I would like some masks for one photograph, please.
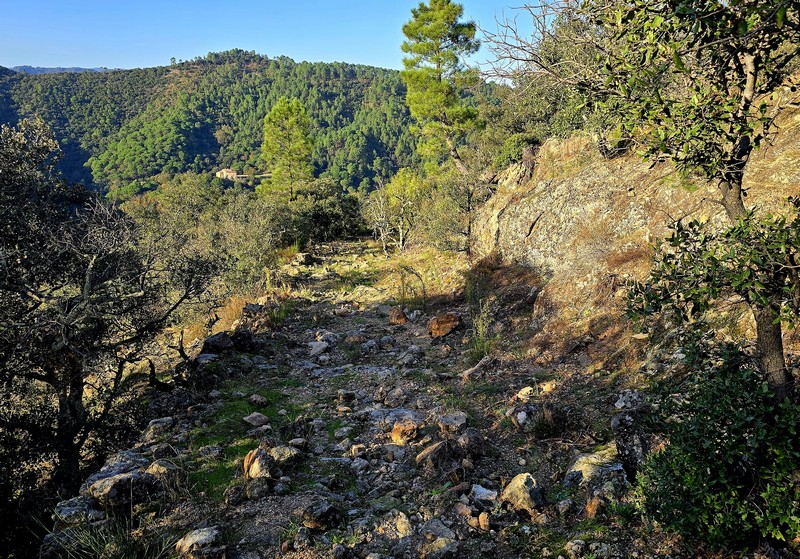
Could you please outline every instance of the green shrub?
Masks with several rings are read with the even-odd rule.
[[[669,442],[664,449],[651,455],[637,480],[645,514],[691,540],[704,540],[715,546],[728,548],[756,541],[759,536],[775,540],[788,541],[800,535],[800,449],[800,406],[787,400],[779,405],[771,403],[771,395],[764,380],[737,351],[726,349],[719,360],[701,372],[681,398],[669,398],[662,407],[667,423],[666,433]]]
[[[526,147],[536,147],[541,144],[541,140],[538,134],[530,133],[517,133],[508,137],[496,157],[494,163],[496,168],[502,169],[522,160],[523,152]]]

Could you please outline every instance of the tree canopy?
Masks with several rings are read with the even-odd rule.
[[[304,107],[298,99],[290,100],[284,97],[279,100],[265,118],[264,125],[264,137],[262,145],[262,156],[266,170],[271,175],[269,186],[290,191],[290,201],[295,197],[294,192],[297,187],[310,181],[313,177],[313,169],[311,161],[313,144],[311,139],[310,120]]]
[[[431,0],[428,4],[422,3],[412,10],[412,19],[405,24],[402,29],[406,39],[402,46],[403,52],[409,55],[404,59],[404,69],[401,75],[407,87],[406,100],[413,116],[419,122],[422,134],[428,140],[429,148],[436,150],[437,144],[443,146],[460,169],[465,169],[458,151],[458,145],[462,141],[464,133],[474,126],[477,118],[477,111],[464,97],[463,88],[472,75],[464,69],[463,58],[478,51],[480,44],[475,38],[476,27],[474,22],[462,22],[463,6],[448,0]]]

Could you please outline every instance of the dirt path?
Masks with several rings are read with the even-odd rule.
[[[626,525],[631,512],[623,499],[628,483],[617,459],[608,420],[618,396],[614,379],[605,370],[587,374],[592,349],[579,346],[561,360],[521,357],[507,350],[513,343],[501,326],[531,314],[536,295],[533,290],[493,294],[492,333],[479,332],[466,300],[429,297],[424,308],[404,309],[386,303],[397,302],[398,284],[382,281],[363,245],[343,245],[316,254],[285,270],[290,296],[280,307],[255,305],[246,307],[239,334],[220,334],[208,340],[197,361],[197,373],[209,387],[191,397],[178,390],[158,400],[165,417],[153,422],[134,451],[143,460],[130,469],[167,488],[158,499],[133,499],[135,482],[127,481],[131,498],[121,504],[132,508],[142,534],[195,534],[195,540],[181,542],[186,556],[242,558],[287,557],[431,557],[657,557],[643,540],[634,540]],[[85,494],[89,508],[120,506],[87,484]],[[409,275],[409,304],[421,308],[420,292]],[[475,344],[482,335],[491,337],[492,345]]]

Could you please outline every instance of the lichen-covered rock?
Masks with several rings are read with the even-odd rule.
[[[456,412],[444,415],[439,418],[437,424],[443,437],[455,437],[467,428],[467,414],[460,411]]]
[[[217,526],[195,530],[187,534],[176,543],[176,551],[180,557],[188,559],[224,559],[226,555],[225,551],[225,547],[220,545],[222,537],[221,531]]]
[[[261,448],[257,448],[250,451],[245,457],[243,465],[244,473],[246,479],[255,479],[259,478],[276,479],[280,474],[274,460],[267,451]]]
[[[155,478],[151,475],[136,471],[119,474],[101,479],[93,483],[89,488],[89,494],[97,500],[103,508],[120,508],[144,502],[149,498],[151,492],[155,486]]]
[[[150,421],[142,436],[143,443],[150,444],[155,442],[169,432],[174,423],[173,417],[165,417]]]
[[[271,458],[279,465],[289,464],[297,460],[302,454],[302,452],[293,446],[281,446],[270,448],[268,452]]]
[[[108,458],[101,469],[87,478],[80,491],[80,495],[90,495],[90,487],[98,481],[107,478],[147,467],[151,461],[147,458],[138,452],[128,450],[117,453]]]
[[[617,455],[630,481],[634,481],[638,472],[644,464],[649,449],[648,440],[641,426],[636,412],[625,411],[616,415],[612,418],[611,425],[615,440]]]
[[[406,445],[417,437],[419,425],[417,422],[409,418],[408,418],[395,422],[391,432],[391,439],[394,444],[401,446]]]
[[[52,517],[56,524],[56,529],[63,529],[67,527],[81,524],[87,522],[93,522],[101,520],[105,517],[105,513],[99,509],[98,503],[95,499],[85,496],[79,496],[58,503],[55,508]]]
[[[538,513],[536,509],[542,507],[545,503],[544,497],[537,481],[530,473],[522,473],[513,478],[501,493],[500,500],[508,504],[515,510],[528,512],[532,517]]]
[[[302,510],[300,515],[303,526],[310,529],[325,531],[331,528],[338,522],[340,515],[338,510],[330,503],[325,499],[320,499]]]
[[[488,444],[481,432],[474,428],[466,428],[456,440],[456,444],[462,453],[468,455],[481,456],[487,454]]]

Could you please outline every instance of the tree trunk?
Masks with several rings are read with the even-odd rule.
[[[767,381],[770,388],[774,393],[774,399],[779,402],[787,396],[790,385],[790,379],[786,366],[782,338],[782,326],[780,322],[774,323],[777,315],[777,309],[772,307],[765,307],[758,305],[751,305],[756,324],[757,336],[757,350],[762,369],[767,376]]]
[[[457,169],[462,175],[467,176],[469,172],[459,154],[455,143],[451,137],[448,134],[445,139],[449,150],[450,155]]]
[[[791,380],[787,371],[782,339],[782,323],[775,320],[779,312],[779,305],[773,302],[768,307],[751,303],[750,307],[756,323],[756,343],[762,371],[766,374],[769,387],[774,392],[776,401],[782,401],[788,393]],[[727,174],[719,185],[722,196],[722,202],[730,222],[734,225],[748,214],[743,202],[742,181],[744,168],[750,151],[749,140],[741,140],[739,149],[738,158],[728,166],[735,170]]]
[[[68,364],[62,372],[65,377],[58,393],[59,405],[55,446],[57,455],[57,462],[55,466],[53,477],[59,495],[65,498],[75,495],[80,487],[81,482],[80,477],[80,445],[77,438],[86,425],[86,414],[83,402],[84,384],[81,368],[79,362],[73,362]]]
[[[743,201],[741,181],[737,183],[736,179],[724,179],[719,183],[719,188],[722,195],[722,203],[730,222],[735,225],[739,219],[743,218],[747,213]]]

